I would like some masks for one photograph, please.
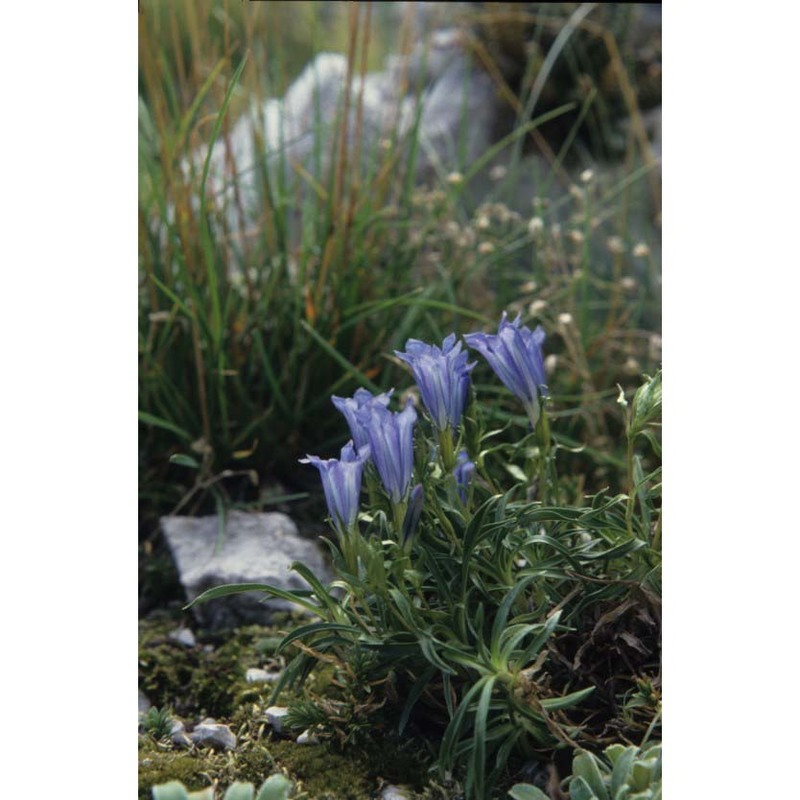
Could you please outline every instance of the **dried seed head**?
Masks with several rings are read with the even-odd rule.
[[[557,354],[550,354],[544,358],[544,365],[546,373],[550,374],[554,373],[557,368],[559,359]]]
[[[649,337],[648,346],[648,358],[652,361],[657,362],[661,362],[662,346],[662,337],[658,334],[653,334]]]
[[[608,238],[606,242],[606,246],[611,253],[617,255],[621,254],[625,252],[625,246],[621,237],[615,235]]]
[[[582,231],[572,229],[568,235],[570,240],[576,244],[582,244],[585,238]]]
[[[626,276],[621,279],[620,284],[622,288],[626,291],[634,291],[637,287],[637,281],[631,276]]]
[[[564,312],[558,315],[558,323],[565,327],[571,326],[573,322],[573,318],[571,314],[567,312]]]
[[[446,182],[451,185],[459,185],[463,182],[464,178],[462,174],[457,171],[453,171],[446,176]]]
[[[646,257],[650,254],[650,250],[648,246],[644,242],[640,242],[635,245],[632,252],[633,256],[642,258]]]
[[[489,217],[482,213],[476,220],[475,226],[480,230],[485,230],[489,228],[491,223]]]
[[[459,225],[455,220],[449,220],[445,223],[444,228],[445,232],[449,237],[454,239],[460,235],[461,229]]]
[[[534,216],[529,222],[527,228],[528,232],[531,236],[535,236],[543,230],[544,226],[544,222],[540,216]]]
[[[493,167],[490,171],[489,176],[492,181],[499,181],[506,177],[508,170],[506,166],[498,164]]]
[[[539,315],[548,305],[547,301],[540,299],[538,299],[531,302],[528,309],[529,314],[534,317]]]
[[[623,371],[627,374],[632,375],[636,375],[640,373],[641,369],[639,362],[633,357],[629,357],[625,362],[623,366]]]
[[[594,177],[594,172],[590,169],[585,169],[580,175],[580,179],[583,183],[587,184],[591,182]]]
[[[465,227],[456,242],[458,246],[465,249],[474,246],[476,238],[476,235],[474,229],[470,227]]]
[[[583,201],[585,196],[584,191],[578,186],[573,184],[569,188],[569,192],[571,196],[575,199],[579,201]]]
[[[527,293],[531,293],[536,291],[538,285],[535,280],[531,280],[526,282],[520,287],[522,292]]]
[[[479,254],[487,254],[491,253],[495,250],[495,246],[492,242],[484,241],[479,244],[478,249]]]

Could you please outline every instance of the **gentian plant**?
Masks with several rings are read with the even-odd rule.
[[[530,498],[531,474],[507,487],[489,468],[496,430],[485,430],[479,401],[469,379],[473,367],[452,334],[438,347],[411,339],[397,356],[410,366],[427,414],[421,419],[410,400],[398,411],[390,410],[390,395],[358,390],[352,398],[334,398],[354,437],[336,460],[309,456],[302,461],[319,469],[335,539],[330,543],[336,580],[326,586],[302,563],[293,566],[311,588],[294,592],[263,584],[226,585],[208,591],[195,602],[253,589],[294,602],[315,619],[287,633],[279,650],[294,654],[275,689],[273,700],[286,688],[299,688],[318,663],[333,664],[351,674],[355,663],[374,708],[402,734],[410,723],[439,732],[438,765],[442,771],[458,770],[466,798],[485,800],[513,760],[537,747],[577,746],[582,719],[595,712],[584,706],[595,687],[577,683],[575,675],[551,660],[552,642],[578,624],[592,600],[615,602],[656,575],[658,556],[652,548],[649,524],[627,497],[598,494],[579,507],[554,507]],[[544,460],[553,468],[554,455],[542,400],[545,392],[541,328],[532,331],[503,315],[497,334],[473,333],[463,339],[480,353],[525,408]],[[333,731],[337,723],[321,705],[313,713],[305,700],[293,710],[298,725],[314,723],[323,736],[327,717]],[[639,505],[648,505],[654,495],[648,494]],[[658,512],[649,504],[647,520]],[[552,476],[540,470],[539,481]]]

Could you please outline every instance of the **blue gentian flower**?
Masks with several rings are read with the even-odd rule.
[[[369,455],[368,447],[356,451],[351,440],[342,448],[340,459],[323,459],[309,454],[305,459],[300,459],[300,463],[309,463],[316,467],[320,473],[329,514],[337,531],[344,537],[352,529],[357,517],[363,469]]]
[[[453,472],[455,477],[459,495],[462,503],[466,503],[467,499],[467,490],[474,474],[476,467],[474,463],[469,459],[467,451],[462,449],[459,453],[457,457],[456,465]]]
[[[368,444],[367,437],[362,425],[357,419],[357,411],[374,402],[387,408],[393,389],[375,396],[363,388],[358,388],[352,398],[343,398],[335,396],[331,398],[334,405],[345,417],[348,424],[355,447],[360,452],[362,448]]]
[[[390,412],[385,406],[377,402],[367,403],[356,412],[356,418],[365,431],[369,446],[371,458],[376,467],[385,490],[395,506],[405,499],[411,480],[413,465],[413,429],[417,419],[417,414],[410,398],[404,410],[397,413]]]
[[[454,430],[458,426],[466,403],[469,386],[469,373],[476,364],[467,364],[467,353],[461,351],[461,342],[456,343],[455,334],[451,334],[442,342],[442,348],[414,339],[409,339],[406,344],[406,352],[395,351],[395,355],[410,366],[426,408],[434,424],[440,432],[448,428]]]
[[[498,377],[511,392],[522,402],[534,428],[540,414],[539,395],[546,392],[546,379],[542,351],[545,334],[540,325],[533,332],[526,326],[522,326],[519,314],[513,322],[508,322],[506,312],[503,313],[497,334],[474,333],[463,336],[468,346],[482,354]]]

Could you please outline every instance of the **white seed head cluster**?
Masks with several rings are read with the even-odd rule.
[[[544,222],[542,218],[538,216],[535,216],[530,219],[527,226],[528,232],[531,236],[537,236],[544,228]]]

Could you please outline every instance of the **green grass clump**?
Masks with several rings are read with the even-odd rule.
[[[145,4],[140,33],[140,489],[144,516],[150,520],[173,509],[214,511],[233,503],[262,508],[276,502],[259,484],[267,474],[289,483],[291,497],[306,488],[294,462],[311,447],[332,449],[342,443],[328,396],[395,384],[401,373],[389,354],[411,337],[437,339],[448,328],[460,332],[497,317],[502,308],[525,310],[546,324],[569,312],[578,326],[551,342],[566,363],[556,391],[589,397],[572,441],[608,439],[613,397],[602,390],[655,365],[648,354],[648,331],[657,330],[658,275],[654,257],[632,256],[650,193],[651,162],[638,134],[632,130],[620,174],[605,173],[572,194],[564,160],[579,153],[565,142],[560,152],[552,151],[518,106],[519,126],[479,164],[458,164],[462,183],[438,173],[427,186],[414,187],[412,178],[419,153],[412,140],[394,138],[358,159],[343,146],[348,117],[325,121],[331,136],[316,138],[310,166],[287,163],[282,151],[255,159],[247,176],[259,199],[254,214],[233,231],[220,197],[210,190],[203,163],[213,143],[235,161],[226,140],[235,120],[256,101],[280,95],[315,51],[336,42],[320,5],[210,3]],[[547,49],[572,10],[540,9],[532,3],[518,23],[494,9],[471,20],[489,44],[475,55],[502,81],[496,40],[512,31]],[[354,77],[380,65],[377,54],[410,48],[407,24],[392,43],[377,6],[370,19],[331,3]],[[591,72],[591,58],[569,66],[579,41],[603,42],[616,29],[601,16],[598,30],[577,28],[545,87],[564,86]],[[599,90],[574,101],[561,92],[557,105],[545,93],[536,110],[553,122],[585,109],[568,124],[573,134],[585,129],[604,94]],[[512,157],[507,175],[485,186],[485,176],[494,155]],[[523,97],[532,90],[530,70],[505,86],[504,97]],[[523,162],[522,144],[544,148],[548,156]],[[652,231],[641,233],[651,253],[658,249]],[[305,26],[306,47],[291,44]],[[199,163],[188,173],[181,167],[188,157]],[[532,216],[542,221],[541,230],[527,227]],[[605,48],[601,64],[615,63]]]
[[[466,513],[439,485],[439,519],[426,519],[429,552],[408,576],[391,570],[403,558],[391,548],[362,553],[374,577],[389,569],[390,582],[371,595],[339,594],[316,590],[325,628],[304,630],[283,650],[294,685],[295,722],[319,720],[330,739],[315,748],[270,742],[315,797],[320,773],[342,780],[332,797],[369,796],[379,778],[423,786],[422,776],[395,753],[375,770],[344,778],[340,756],[365,769],[358,756],[376,730],[405,729],[420,743],[430,739],[444,766],[467,770],[466,793],[479,794],[492,781],[504,787],[530,751],[581,744],[598,750],[619,738],[640,741],[660,734],[660,290],[660,185],[641,110],[660,101],[643,49],[627,36],[635,10],[613,4],[484,4],[468,12],[471,57],[485,69],[509,108],[496,144],[469,164],[457,142],[455,161],[415,180],[421,149],[415,128],[364,147],[356,92],[327,119],[315,118],[312,150],[302,163],[252,137],[253,163],[239,163],[230,142],[236,121],[285,89],[319,51],[339,51],[348,60],[349,90],[389,52],[406,54],[415,42],[409,11],[396,32],[387,24],[388,4],[207,2],[144,3],[140,20],[139,391],[142,575],[155,599],[175,596],[151,534],[160,515],[290,506],[295,517],[319,520],[325,513],[315,476],[296,462],[305,453],[334,454],[348,435],[329,397],[409,385],[407,375],[394,355],[411,337],[431,342],[494,325],[503,310],[547,331],[548,416],[558,474],[538,507],[527,495],[526,467],[541,457],[542,439],[531,438],[527,419],[482,362],[470,375],[483,407],[472,431],[493,432],[476,452],[486,486],[514,485],[507,493],[490,491]],[[249,732],[246,746],[226,768],[169,752],[159,776],[197,781],[201,775],[260,783],[268,756],[255,710],[266,701],[262,690],[243,684],[244,670],[263,656],[256,636],[233,638],[209,654],[180,648],[144,629],[140,657],[142,687],[157,706],[226,718]],[[376,514],[368,523],[386,547],[386,519]],[[515,626],[523,644],[504,638],[504,625]],[[308,674],[319,652],[332,659]],[[257,198],[252,208],[239,208],[243,194]],[[448,551],[435,527],[452,533]],[[562,695],[573,696],[574,708],[560,707]],[[407,630],[391,632],[399,613]],[[412,693],[414,709],[397,700]],[[537,658],[535,681],[526,658]],[[513,558],[524,553],[527,572]]]

